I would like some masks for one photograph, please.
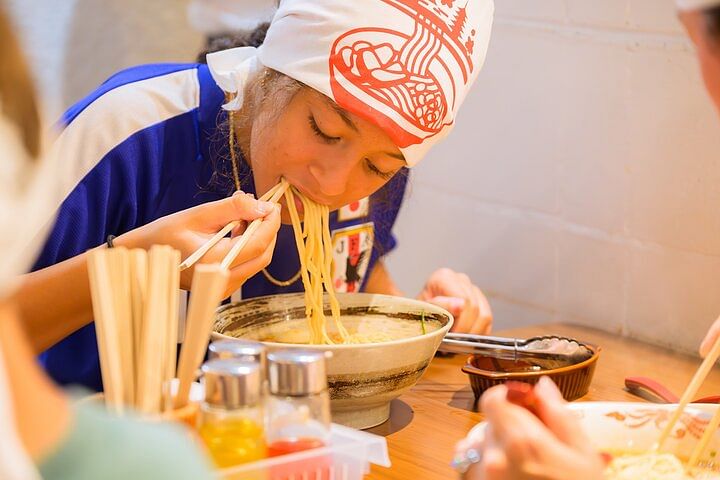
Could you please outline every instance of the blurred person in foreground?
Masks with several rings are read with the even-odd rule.
[[[192,480],[214,478],[206,460],[194,447],[187,432],[178,427],[144,422],[136,419],[115,417],[89,402],[76,404],[41,371],[22,329],[17,308],[12,298],[19,274],[29,267],[44,237],[43,233],[35,235],[52,207],[52,198],[56,193],[57,179],[50,163],[44,159],[40,138],[41,124],[28,68],[0,2],[0,173],[0,312],[0,480],[70,479],[74,480],[167,478]]]

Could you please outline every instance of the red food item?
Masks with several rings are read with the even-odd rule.
[[[539,417],[537,408],[538,406],[536,397],[533,386],[529,384],[521,382],[515,382],[511,381],[506,383],[507,391],[506,399],[511,403],[527,409],[532,413]],[[607,452],[598,452],[603,463],[607,466],[613,459],[613,455]]]
[[[333,473],[333,460],[331,455],[326,454],[320,456],[296,460],[289,463],[274,466],[269,469],[269,473],[268,480],[288,480],[292,479],[315,480],[331,480],[334,478]],[[308,438],[286,439],[277,440],[268,444],[267,449],[269,457],[277,457],[309,450],[324,447],[325,443],[321,440],[309,437]]]
[[[272,442],[268,446],[268,456],[272,457],[289,454],[325,446],[324,442],[316,438],[300,438],[296,439],[283,439]]]
[[[525,408],[535,415],[539,416],[537,408],[538,408],[537,398],[535,394],[533,386],[526,383],[518,382],[511,382],[506,382],[507,392],[506,398],[509,402],[519,406]]]

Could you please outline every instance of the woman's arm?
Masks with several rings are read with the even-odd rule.
[[[183,258],[193,252],[225,225],[234,220],[250,221],[256,218],[266,218],[231,267],[228,294],[236,290],[245,280],[259,271],[270,262],[280,221],[279,207],[265,202],[260,202],[248,195],[240,193],[219,201],[207,203],[163,218],[118,237],[113,243],[118,246],[149,249],[153,244],[166,244],[180,250]],[[86,263],[87,252],[43,269],[24,275],[20,286],[13,298],[19,307],[25,330],[35,351],[40,353],[91,321],[93,317]],[[237,240],[223,239],[202,258],[203,263],[219,262]],[[182,272],[181,287],[188,290],[191,283],[193,268]]]
[[[85,253],[52,266],[24,275],[21,284],[12,298],[19,309],[26,335],[36,353],[43,351],[88,323],[92,320],[92,312]]]

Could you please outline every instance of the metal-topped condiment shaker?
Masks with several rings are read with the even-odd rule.
[[[326,371],[326,354],[320,351],[298,349],[276,350],[267,355],[269,385],[267,435],[269,457],[322,446],[328,442],[330,430],[330,404]]]
[[[257,406],[262,401],[262,388],[263,376],[259,364],[235,359],[215,359],[209,361],[202,366],[202,371],[205,388],[205,403],[218,408],[234,409]]]
[[[270,393],[274,395],[289,396],[302,396],[318,394],[327,391],[328,386],[327,381],[325,358],[324,352],[310,350],[289,349],[272,352],[268,356],[268,373]]]
[[[245,361],[255,362],[259,364],[262,377],[266,376],[266,363],[267,349],[262,343],[252,341],[236,339],[217,340],[209,345],[209,360],[230,358]]]

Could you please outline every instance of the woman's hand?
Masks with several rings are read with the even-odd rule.
[[[720,318],[715,320],[715,321],[707,332],[705,337],[701,344],[699,351],[700,354],[703,358],[707,356],[714,344],[718,341],[718,337],[720,337]]]
[[[222,200],[207,203],[162,218],[118,237],[114,242],[118,245],[148,249],[155,244],[170,245],[180,251],[183,259],[195,251],[226,225],[235,220],[241,221],[241,225],[232,232],[232,238],[225,238],[220,241],[203,256],[199,263],[220,263],[250,222],[261,217],[263,221],[230,267],[230,280],[225,294],[229,295],[236,290],[248,279],[270,263],[275,245],[276,237],[280,224],[280,206],[272,203],[256,200],[252,195],[237,192],[232,196]],[[181,288],[190,290],[194,268],[189,268],[181,273]]]
[[[455,318],[455,322],[452,328],[453,332],[480,334],[486,334],[490,332],[493,320],[491,308],[486,298],[477,286],[473,284],[469,277],[465,274],[456,272],[448,268],[442,268],[434,272],[429,278],[418,299],[432,303],[448,310]]]
[[[598,451],[594,449],[577,420],[565,407],[565,402],[552,381],[544,376],[535,388],[537,416],[524,408],[507,401],[507,387],[501,385],[488,390],[482,397],[482,410],[489,424],[482,439],[466,439],[458,445],[465,450],[470,445],[477,450],[481,460],[469,468],[465,478],[476,480],[573,480],[579,478],[590,480],[602,480],[605,464]]]

